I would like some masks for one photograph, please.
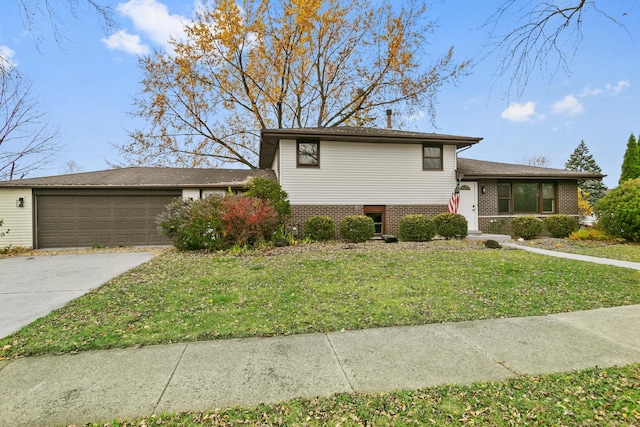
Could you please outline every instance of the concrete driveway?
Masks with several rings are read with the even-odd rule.
[[[108,253],[101,253],[19,257],[0,259],[0,337],[5,337],[26,325],[105,283],[111,279],[153,258],[153,254],[145,252],[128,252]]]

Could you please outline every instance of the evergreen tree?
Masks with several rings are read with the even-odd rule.
[[[629,138],[626,150],[624,156],[619,184],[631,179],[640,178],[640,148],[633,133],[632,133]]]
[[[588,149],[583,139],[565,164],[565,169],[582,172],[602,173],[602,171],[593,158]],[[591,206],[595,206],[596,202],[605,195],[606,186],[602,182],[600,179],[583,180],[579,185],[580,190],[582,190],[584,198]]]

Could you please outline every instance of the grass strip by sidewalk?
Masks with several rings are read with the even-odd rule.
[[[516,250],[490,250],[475,242],[433,242],[420,245],[388,245],[382,244],[309,246],[292,253],[286,251],[245,255],[168,252],[123,275],[0,341],[0,357],[8,358],[48,353],[60,353],[131,346],[237,337],[280,335],[506,317],[530,316],[640,303],[637,271],[549,257]]]
[[[640,244],[636,244],[626,243],[628,244],[607,245],[609,246],[572,245],[568,252],[584,255],[600,257],[640,263]],[[558,249],[563,251],[563,246]]]
[[[603,369],[590,369],[568,373],[518,377],[499,382],[478,383],[464,386],[448,385],[412,391],[372,394],[341,394],[315,399],[298,399],[278,404],[258,406],[254,408],[234,408],[205,412],[166,414],[133,420],[115,420],[108,424],[100,423],[92,426],[132,427],[144,425],[148,427],[172,425],[189,426],[349,426],[456,425],[495,426],[533,425],[590,426],[629,426],[640,425],[640,363]]]

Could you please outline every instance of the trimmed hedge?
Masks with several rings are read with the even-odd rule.
[[[325,241],[334,239],[336,235],[336,225],[332,218],[325,216],[314,216],[307,220],[304,226],[304,235],[312,240],[321,241]]]
[[[534,216],[522,216],[514,218],[511,222],[511,228],[512,234],[523,239],[528,240],[535,238],[537,236],[543,231],[544,225],[543,221],[538,218]]]
[[[468,235],[468,224],[466,219],[462,214],[446,213],[437,214],[433,219],[436,227],[437,234],[446,239],[457,238],[463,239]]]
[[[423,242],[432,240],[436,234],[436,225],[428,216],[420,214],[410,214],[401,218],[399,225],[399,238],[404,241]]]
[[[347,216],[342,219],[340,223],[340,234],[343,239],[349,242],[357,243],[360,242],[364,242],[372,238],[375,233],[375,226],[372,218],[362,215],[354,215],[352,216]]]
[[[567,215],[552,215],[544,218],[544,223],[546,230],[550,233],[552,237],[559,238],[565,238],[578,229],[578,223],[575,217]]]

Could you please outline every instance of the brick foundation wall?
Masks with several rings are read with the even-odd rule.
[[[321,215],[332,218],[336,224],[336,233],[339,233],[340,222],[343,217],[353,215],[363,215],[364,205],[292,205],[292,215],[290,221],[290,226],[297,228],[300,237],[304,235],[304,223],[311,217]],[[385,234],[398,234],[398,228],[400,219],[405,216],[411,214],[421,214],[433,216],[443,212],[447,212],[447,205],[387,205],[385,208],[385,219],[386,225]]]
[[[304,236],[304,225],[308,218],[315,216],[326,216],[332,218],[336,225],[336,233],[338,233],[340,220],[346,216],[363,214],[363,205],[292,205],[292,215],[290,221],[290,226],[298,228],[298,236]]]
[[[389,234],[398,235],[399,229],[399,221],[405,216],[411,214],[421,214],[431,217],[444,212],[448,212],[448,205],[391,205],[386,207],[386,218],[387,226],[386,233]]]
[[[480,179],[478,183],[478,227],[481,232],[490,233],[511,234],[510,222],[513,217],[507,216],[498,216],[498,180],[492,179]],[[346,216],[363,214],[364,205],[292,205],[292,216],[290,220],[290,226],[297,227],[299,236],[303,236],[304,230],[304,225],[308,218],[320,215],[327,216],[333,219],[336,224],[336,233],[338,233],[341,219]],[[385,209],[386,234],[397,235],[400,218],[410,214],[423,214],[431,217],[447,211],[447,205],[387,205]],[[561,214],[578,216],[578,209],[577,182],[559,181],[557,185],[557,213]],[[486,190],[484,195],[481,191],[483,186]]]

